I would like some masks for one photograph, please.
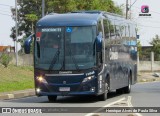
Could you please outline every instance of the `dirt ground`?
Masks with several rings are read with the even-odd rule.
[[[138,75],[138,79],[137,77],[138,82],[149,82],[156,81],[160,81],[160,72],[139,72]],[[159,74],[159,78],[158,76]]]

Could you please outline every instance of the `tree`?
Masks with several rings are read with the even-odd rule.
[[[26,14],[25,16],[27,20],[31,22],[32,26],[31,27],[32,29],[32,33],[34,33],[34,22],[38,20],[38,16],[34,14]]]
[[[46,7],[47,5],[45,13],[46,12],[47,13],[51,12],[60,13],[68,12],[77,10],[76,6],[76,2],[79,0],[75,1],[77,0],[48,0],[48,3],[46,0]]]
[[[150,43],[152,46],[153,44],[152,51],[154,52],[155,56],[155,60],[160,60],[160,37],[157,35],[156,34],[155,39],[154,37]]]

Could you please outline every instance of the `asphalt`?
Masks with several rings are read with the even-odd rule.
[[[35,90],[33,89],[26,89],[28,90],[23,90],[10,92],[6,92],[0,93],[0,100],[5,100],[12,99],[16,99],[25,97],[34,96],[35,94]]]

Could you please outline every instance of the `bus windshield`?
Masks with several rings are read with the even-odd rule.
[[[88,26],[84,27],[64,27],[42,28],[38,28],[37,31],[38,35],[37,33],[35,45],[35,67],[38,68],[46,70],[80,70],[92,68],[96,66],[96,55],[95,48],[96,30],[96,26]]]

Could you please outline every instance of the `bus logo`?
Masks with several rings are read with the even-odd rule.
[[[66,81],[63,81],[63,84],[66,84]]]

